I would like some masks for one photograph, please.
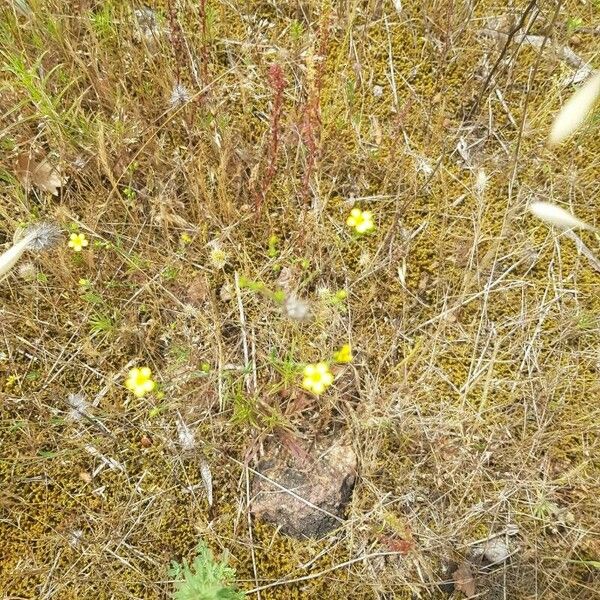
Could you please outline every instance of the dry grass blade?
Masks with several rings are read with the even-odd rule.
[[[193,560],[196,543],[231,554],[237,582],[249,598],[373,598],[441,597],[456,582],[455,597],[589,598],[595,575],[583,559],[596,558],[600,530],[597,443],[600,324],[597,189],[600,167],[596,118],[581,124],[574,143],[549,151],[547,133],[563,102],[594,74],[600,38],[573,24],[593,25],[593,3],[383,0],[359,1],[171,0],[156,2],[10,0],[0,11],[2,143],[0,217],[0,293],[0,479],[2,487],[0,586],[4,598],[171,598],[168,562]],[[48,226],[12,237],[19,223],[58,222],[70,240],[37,257],[57,230]],[[378,226],[363,234],[347,224],[353,207]],[[356,464],[336,478],[346,455],[338,451],[342,442],[352,448]],[[259,483],[272,504],[270,515],[256,511]],[[310,389],[302,389],[307,365],[319,365]]]
[[[0,280],[4,278],[12,269],[27,249],[31,240],[29,237],[25,237],[11,247],[0,256]]]

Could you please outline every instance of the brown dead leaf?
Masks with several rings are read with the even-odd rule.
[[[32,185],[43,191],[48,192],[56,196],[58,195],[58,189],[64,185],[66,181],[50,163],[47,159],[43,159],[39,162],[29,154],[22,153],[17,157],[16,174],[26,191],[30,189]]]
[[[379,535],[380,542],[389,550],[394,552],[398,552],[402,554],[407,554],[414,548],[414,544],[411,540],[402,539],[396,536]]]
[[[204,303],[210,299],[210,288],[206,279],[203,275],[196,275],[188,287],[187,292],[188,299],[191,304],[196,307],[201,307]]]
[[[464,593],[467,598],[473,598],[476,594],[476,581],[471,567],[468,562],[463,561],[457,569],[451,574],[454,581],[455,588]]]

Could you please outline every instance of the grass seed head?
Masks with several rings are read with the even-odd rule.
[[[541,220],[560,229],[565,230],[577,228],[582,229],[594,230],[594,228],[564,209],[554,204],[548,202],[536,201],[531,204],[529,209],[532,214]]]
[[[570,137],[584,124],[600,97],[600,73],[596,73],[589,78],[567,101],[560,110],[553,123],[549,136],[549,145],[558,145]]]

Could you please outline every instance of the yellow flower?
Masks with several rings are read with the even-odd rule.
[[[151,378],[151,370],[147,367],[142,367],[140,368],[134,368],[129,371],[129,375],[125,383],[126,387],[133,392],[135,396],[140,397],[144,396],[147,392],[151,392],[155,388],[155,383]]]
[[[85,287],[89,286],[90,282],[88,279],[84,278],[80,278],[78,281],[78,283],[81,287]]]
[[[373,216],[371,211],[363,211],[358,208],[353,208],[350,213],[346,222],[349,227],[353,227],[357,233],[361,234],[373,230],[375,227],[373,220]]]
[[[351,362],[353,358],[350,344],[344,344],[339,350],[334,353],[334,360],[338,363],[347,363]]]
[[[306,389],[317,395],[321,394],[333,383],[333,376],[327,363],[322,362],[315,364],[310,364],[305,367],[303,371],[303,377],[302,386]]]
[[[184,245],[190,244],[192,241],[192,240],[191,236],[184,232],[184,233],[181,234],[180,239],[181,243]]]
[[[15,375],[9,375],[6,379],[5,384],[7,388],[13,387],[18,381],[18,377]]]
[[[76,252],[81,252],[82,248],[88,246],[89,242],[86,237],[84,233],[72,233],[69,239],[68,246]]]

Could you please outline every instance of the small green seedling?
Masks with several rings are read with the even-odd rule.
[[[191,565],[184,559],[182,564],[173,561],[169,570],[169,576],[175,578],[175,589],[172,595],[173,600],[243,600],[245,596],[244,592],[237,591],[233,585],[235,578],[235,570],[227,565],[227,558],[225,554],[218,563],[209,548],[201,541],[197,547],[195,559]]]

